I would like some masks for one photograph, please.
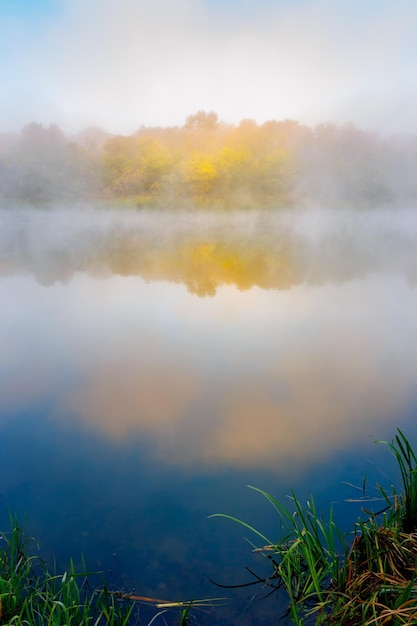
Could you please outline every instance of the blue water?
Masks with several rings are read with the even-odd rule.
[[[345,502],[361,496],[365,474],[367,495],[374,495],[376,481],[388,486],[399,478],[386,447],[374,444],[374,438],[391,439],[399,425],[417,442],[416,413],[417,365],[417,293],[415,283],[417,221],[411,213],[327,216],[308,213],[301,218],[260,216],[118,215],[108,211],[3,211],[0,217],[0,338],[1,528],[8,528],[8,510],[17,514],[24,528],[40,542],[42,556],[65,569],[71,556],[80,565],[82,553],[89,568],[101,571],[111,589],[169,600],[227,596],[230,603],[211,612],[195,611],[196,623],[275,624],[284,604],[275,597],[260,601],[261,588],[232,590],[216,588],[208,578],[228,585],[253,580],[246,566],[259,573],[267,571],[261,557],[252,553],[247,529],[211,514],[224,513],[244,519],[275,541],[279,536],[278,521],[270,505],[247,485],[259,486],[283,501],[293,489],[301,500],[313,493],[324,514],[332,502],[338,522],[349,531],[360,512],[360,503]],[[143,624],[155,613],[140,605]],[[163,619],[179,620],[175,610]]]

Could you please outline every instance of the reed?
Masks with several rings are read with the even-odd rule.
[[[125,626],[144,623],[138,611],[133,610],[139,605],[146,606],[148,615],[150,610],[155,612],[147,626],[157,623],[167,624],[166,619],[171,612],[171,623],[186,626],[195,618],[195,611],[207,611],[226,602],[227,598],[216,598],[181,601],[173,601],[109,590],[105,583],[99,588],[93,588],[90,584],[91,577],[101,574],[101,572],[88,571],[83,560],[81,572],[77,572],[72,559],[65,573],[57,573],[56,566],[51,574],[45,562],[39,556],[30,554],[34,548],[40,548],[35,540],[24,533],[15,517],[10,516],[11,530],[7,533],[0,533],[0,625],[16,626]]]
[[[271,573],[267,578],[256,576],[252,583],[270,587],[272,591],[284,589],[288,598],[287,620],[298,626],[315,623],[316,625],[359,626],[417,624],[417,457],[405,435],[399,429],[392,442],[377,441],[387,446],[399,465],[403,486],[399,493],[393,486],[389,492],[378,484],[377,488],[386,506],[376,513],[363,509],[368,518],[358,520],[352,533],[343,532],[336,527],[331,507],[326,518],[319,515],[313,497],[303,505],[293,493],[289,498],[290,503],[287,507],[265,491],[252,487],[270,502],[279,518],[280,536],[279,541],[272,541],[257,529],[239,519],[223,514],[212,516],[230,519],[251,531],[263,545],[253,548],[270,561]]]
[[[33,546],[38,547],[34,539],[26,536],[20,527],[16,518],[10,516],[11,532],[0,534],[0,623],[12,626],[88,626],[100,626],[105,624],[111,626],[127,626],[134,606],[122,602],[109,593],[105,586],[99,590],[92,589],[89,584],[89,577],[99,572],[88,572],[85,567],[81,573],[75,571],[74,564],[71,560],[68,570],[62,574],[50,573],[45,563],[39,557],[30,554]]]
[[[376,513],[362,508],[367,518],[358,520],[352,533],[342,532],[335,524],[331,506],[326,516],[319,515],[313,496],[303,505],[292,492],[287,506],[262,489],[250,487],[270,502],[278,517],[281,538],[275,542],[243,520],[224,514],[213,515],[232,520],[250,531],[261,545],[253,544],[253,549],[268,560],[270,572],[267,577],[254,576],[254,581],[247,584],[262,584],[272,591],[285,590],[288,600],[287,620],[298,626],[310,624],[337,626],[376,626],[389,624],[393,626],[417,624],[417,456],[404,434],[399,429],[392,442],[378,441],[386,445],[398,464],[402,482],[401,489],[377,487],[385,507]],[[126,626],[136,622],[133,612],[135,604],[141,602],[154,607],[157,611],[148,626],[165,617],[168,610],[177,610],[179,625],[184,626],[190,623],[192,609],[206,609],[224,603],[225,598],[175,602],[107,590],[106,584],[99,589],[91,588],[89,578],[101,572],[89,572],[84,564],[81,572],[77,572],[72,560],[64,573],[51,572],[42,559],[30,553],[33,546],[38,547],[35,540],[25,535],[15,518],[10,516],[11,532],[0,534],[0,624],[15,626]]]
[[[417,530],[417,457],[410,443],[400,429],[397,429],[397,434],[392,442],[378,440],[377,443],[382,444],[387,446],[397,462],[401,473],[402,483],[402,493],[398,494],[393,486],[391,495],[388,495],[380,486],[379,489],[387,502],[388,508],[390,513],[393,517],[392,523],[401,526],[405,532],[413,532]],[[394,499],[395,506],[391,506]]]

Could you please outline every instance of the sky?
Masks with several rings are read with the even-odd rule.
[[[76,132],[94,124],[110,132],[130,134],[142,126],[183,125],[187,116],[199,110],[215,111],[223,122],[233,123],[249,117],[260,123],[272,119],[294,119],[311,126],[328,122],[341,124],[351,122],[364,129],[388,132],[417,132],[417,38],[414,33],[417,22],[417,1],[409,0],[0,0],[0,131],[19,130],[32,120],[45,124],[57,123],[65,132]]]

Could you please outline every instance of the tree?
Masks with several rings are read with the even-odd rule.
[[[196,114],[190,115],[186,118],[185,127],[186,129],[201,130],[215,130],[218,126],[219,122],[217,113],[213,111],[209,112],[206,112],[200,109]]]
[[[241,197],[249,191],[248,185],[253,165],[253,158],[250,152],[247,148],[238,148],[226,146],[215,155],[215,162],[219,177],[218,191],[225,200],[237,198]]]
[[[172,168],[173,160],[169,151],[163,143],[155,139],[144,139],[139,142],[138,151],[140,186],[141,191],[154,195],[162,192],[166,186],[169,174]]]
[[[198,153],[194,153],[190,159],[185,164],[185,180],[190,186],[193,195],[201,198],[205,198],[212,192],[219,177],[218,172],[211,158],[204,154]]]
[[[137,146],[137,139],[134,137],[128,137],[119,135],[111,138],[105,143],[103,150],[103,176],[104,186],[106,190],[117,195],[122,196],[133,194],[137,191],[138,181],[138,177],[137,173],[138,165],[136,158]]]

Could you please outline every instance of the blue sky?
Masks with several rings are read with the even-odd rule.
[[[417,4],[414,0],[69,0],[0,0],[0,130],[16,130],[32,120],[47,124],[56,123],[69,133],[93,124],[114,132],[131,133],[142,125],[175,125],[183,123],[187,115],[200,109],[215,110],[223,121],[236,122],[251,117],[261,123],[266,120],[292,118],[311,125],[331,121],[338,123],[353,122],[364,128],[380,129],[388,132],[407,131],[417,132],[417,41],[415,34]]]
[[[59,15],[64,7],[65,2],[60,0],[0,0],[0,14],[3,19],[12,17],[16,17],[21,20],[31,23],[39,23],[45,20],[49,20]]]

